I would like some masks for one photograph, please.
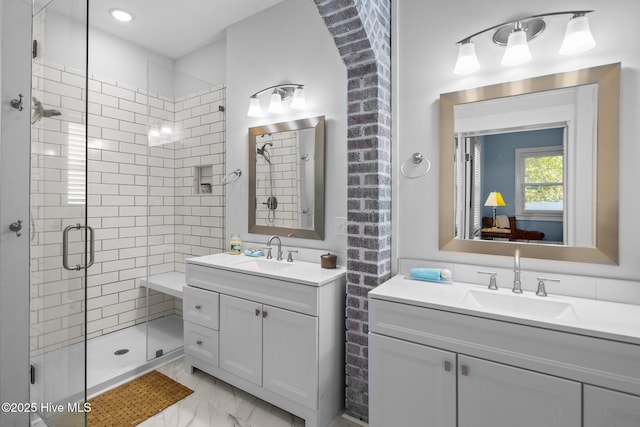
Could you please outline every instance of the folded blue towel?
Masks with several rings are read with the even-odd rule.
[[[263,252],[261,250],[255,249],[249,249],[245,250],[245,256],[256,257],[261,257],[263,256]]]
[[[410,277],[414,279],[438,282],[450,281],[452,278],[452,274],[450,270],[441,268],[412,268],[410,271]]]

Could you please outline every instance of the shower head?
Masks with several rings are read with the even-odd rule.
[[[263,144],[261,148],[256,148],[256,152],[264,158],[267,163],[271,164],[270,159],[270,154],[266,149],[266,145],[273,146],[273,142],[268,142],[264,144]]]
[[[40,120],[44,117],[46,118],[56,116],[60,116],[61,112],[57,110],[53,109],[45,109],[40,101],[38,101],[36,97],[32,97],[33,103],[33,110],[32,119],[31,123],[34,124]]]

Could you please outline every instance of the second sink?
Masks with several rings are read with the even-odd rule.
[[[577,315],[571,304],[566,302],[527,296],[519,294],[507,294],[494,291],[476,290],[471,289],[467,292],[463,300],[463,304],[468,304],[478,306],[489,310],[506,312],[528,316],[533,316],[541,318],[570,320],[577,321],[578,319]]]

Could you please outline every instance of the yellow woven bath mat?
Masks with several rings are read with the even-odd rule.
[[[157,371],[153,371],[97,396],[89,401],[91,405],[91,410],[87,415],[87,427],[118,427],[135,426],[194,392],[188,388]]]

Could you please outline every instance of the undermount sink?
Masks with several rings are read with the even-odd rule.
[[[570,320],[577,321],[578,317],[572,305],[563,301],[558,301],[537,297],[531,297],[519,294],[510,294],[494,291],[478,290],[472,289],[467,292],[462,302],[466,304],[476,305],[485,309],[505,312],[529,316],[535,316],[540,318]]]
[[[246,268],[250,269],[254,269],[258,271],[271,272],[278,271],[289,268],[293,266],[293,264],[285,262],[279,261],[274,261],[259,259],[251,259],[249,260],[243,261],[237,264],[238,267]]]

